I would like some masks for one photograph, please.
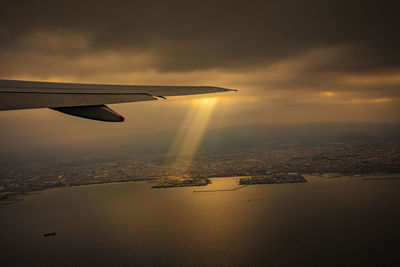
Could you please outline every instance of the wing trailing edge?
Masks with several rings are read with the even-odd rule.
[[[235,90],[211,86],[167,86],[145,85],[122,85],[100,84],[86,84],[24,81],[12,80],[0,80],[0,110],[30,109],[35,108],[50,108],[67,114],[85,118],[106,121],[121,121],[121,116],[104,105],[109,104],[157,100],[157,97],[165,99],[170,96],[176,96],[225,92]]]

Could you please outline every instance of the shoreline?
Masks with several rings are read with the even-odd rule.
[[[60,188],[84,187],[99,185],[120,184],[124,183],[135,182],[147,182],[152,181],[158,179],[152,178],[146,178],[144,179],[140,179],[120,180],[112,181],[98,182],[83,184],[64,185],[45,188],[25,191],[26,192],[10,192],[11,198],[8,198],[0,199],[0,205],[6,205],[18,203],[24,200],[24,198],[22,198],[32,194]]]
[[[379,180],[400,180],[400,177],[384,177],[380,178],[376,177],[371,177],[369,178],[363,178],[363,181],[376,180],[374,181]]]
[[[52,187],[30,190],[23,192],[10,192],[10,198],[6,197],[0,200],[0,205],[9,205],[18,203],[24,200],[25,196],[35,193],[58,188],[75,187],[81,187],[99,185],[119,184],[131,182],[156,182],[160,180],[160,178],[144,178],[142,179],[135,179],[123,180],[107,181],[88,183],[84,184],[60,185]],[[326,177],[314,174],[310,174],[304,173],[304,175],[310,176],[322,179],[329,179],[352,178],[359,178],[365,181],[392,180],[400,180],[400,173],[364,174],[340,175],[333,177]],[[194,184],[180,185],[158,186],[153,186],[154,189],[168,188],[179,187],[186,187],[205,186],[211,183],[211,179],[216,179],[233,178],[238,179],[252,177],[250,176],[220,176],[216,177],[209,177],[210,181],[206,184]]]

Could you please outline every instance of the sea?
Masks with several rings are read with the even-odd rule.
[[[305,175],[308,183],[253,185],[229,191],[238,187],[238,177],[212,179],[212,183],[204,187],[191,187],[152,189],[150,182],[132,182],[51,189],[27,195],[24,201],[8,205],[0,205],[0,265],[5,266],[395,266],[400,264],[400,180],[366,180],[362,177],[323,178]],[[44,237],[45,233],[55,233],[55,235]]]

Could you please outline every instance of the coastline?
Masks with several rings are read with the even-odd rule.
[[[244,179],[253,179],[252,176],[221,176],[219,177],[214,177],[199,179],[190,179],[188,183],[188,179],[176,180],[168,180],[157,178],[130,179],[126,180],[121,180],[105,181],[89,183],[66,185],[58,185],[21,192],[3,192],[5,193],[0,200],[0,205],[9,205],[18,203],[24,200],[24,197],[35,192],[40,192],[52,189],[68,187],[81,187],[97,185],[104,185],[125,183],[134,182],[145,182],[158,183],[151,188],[157,189],[179,187],[191,187],[206,186],[212,183],[211,179],[215,179],[236,178],[241,180]],[[303,173],[305,175],[327,180],[345,178],[343,177],[352,178],[358,178],[364,181],[395,180],[400,180],[400,174],[396,173],[378,174],[360,174],[346,175],[342,174],[333,176],[322,176],[314,173],[310,174]],[[276,184],[291,183],[308,182],[306,181],[278,181],[272,181],[267,178],[268,182],[264,181],[253,184]],[[246,183],[240,184],[240,181],[237,185],[252,185]]]
[[[158,180],[154,178],[146,178],[142,179],[138,179],[120,180],[111,181],[97,182],[83,184],[61,185],[52,186],[44,188],[31,190],[22,192],[9,192],[9,194],[5,194],[0,200],[0,205],[6,205],[15,204],[20,202],[23,201],[25,196],[35,193],[43,192],[44,191],[58,188],[77,187],[82,187],[98,185],[103,185],[116,184],[134,182],[148,182],[156,180]]]

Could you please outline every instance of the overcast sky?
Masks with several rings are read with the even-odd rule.
[[[378,122],[398,122],[400,111],[400,36],[399,32],[400,18],[394,1],[284,1],[87,1],[14,1],[2,1],[0,12],[0,78],[9,79],[96,83],[182,85],[211,85],[239,89],[238,93],[224,93],[218,100],[209,124],[211,128],[252,123],[285,122],[373,121]],[[126,117],[127,121],[121,124],[111,124],[74,118],[45,109],[1,112],[2,137],[20,139],[28,133],[44,139],[62,135],[71,138],[79,133],[82,140],[98,135],[112,136],[122,134],[178,128],[193,102],[190,97],[177,97],[165,101],[112,105],[114,109]]]

